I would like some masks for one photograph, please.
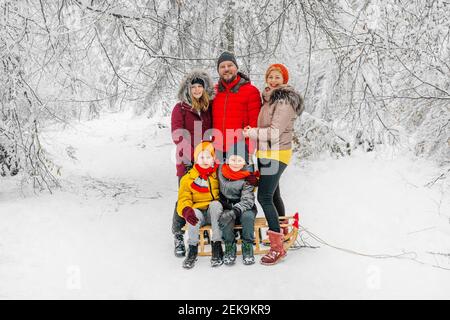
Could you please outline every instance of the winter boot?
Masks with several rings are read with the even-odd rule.
[[[287,241],[286,237],[289,233],[289,229],[286,225],[285,227],[281,227],[281,231],[283,234],[285,243]],[[280,224],[283,224],[288,225],[289,224],[289,220],[285,219],[287,220],[282,220],[281,219]]]
[[[279,261],[285,257],[287,253],[284,249],[283,245],[283,241],[284,237],[283,233],[279,233],[269,230],[268,233],[269,238],[270,242],[270,251],[260,259],[261,264],[266,265],[274,265],[278,263]]]
[[[251,265],[255,263],[255,259],[253,251],[253,244],[251,243],[242,242],[242,251],[243,261],[244,265]]]
[[[190,245],[189,246],[188,254],[183,263],[183,268],[188,269],[190,269],[194,267],[197,260],[198,248],[198,246]]]
[[[184,242],[184,238],[182,233],[176,233],[174,237],[174,245],[175,243],[174,253],[176,257],[184,257],[186,253],[186,250]]]
[[[230,266],[235,264],[236,258],[236,253],[237,251],[236,244],[235,242],[231,243],[230,242],[226,242],[225,245],[225,253],[223,261],[224,259],[224,264]]]
[[[213,267],[217,267],[222,265],[223,263],[223,252],[222,245],[221,241],[214,241],[216,242],[211,242],[212,253],[211,262],[211,266]]]

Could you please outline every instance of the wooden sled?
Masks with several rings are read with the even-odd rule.
[[[268,247],[263,248],[265,244],[270,243],[267,239],[262,237],[262,230],[268,228],[267,220],[263,217],[257,217],[255,221],[254,230],[255,237],[254,252],[255,255],[265,254],[269,252]],[[294,216],[288,216],[278,218],[282,221],[288,220],[288,223],[280,224],[280,227],[288,227],[289,232],[285,237],[284,247],[287,251],[296,241],[298,236],[299,220],[299,216],[297,212]],[[200,239],[199,244],[198,256],[211,256],[210,243],[209,239],[211,239],[211,225],[200,227],[199,235]],[[238,247],[237,254],[241,256],[242,252],[240,248],[241,240],[237,240]],[[241,230],[243,226],[239,225],[235,225],[235,230]],[[182,229],[186,230],[186,226]],[[207,237],[204,236],[206,232]]]

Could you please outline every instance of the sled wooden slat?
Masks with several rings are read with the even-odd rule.
[[[199,251],[200,252],[204,252],[205,243],[204,234],[203,230],[200,229],[199,236],[200,236]]]
[[[254,254],[257,255],[269,253],[269,249],[262,249],[261,244],[267,245],[271,243],[266,239],[262,239],[260,235],[263,228],[268,228],[267,220],[263,217],[256,217],[254,226],[255,240]],[[198,256],[211,256],[211,252],[210,248],[207,248],[208,242],[204,236],[205,231],[208,232],[209,239],[211,239],[211,225],[207,225],[201,227],[199,231],[199,241],[200,239]],[[293,223],[280,223],[280,227],[287,227],[290,229],[288,234],[285,237],[285,242],[284,244],[285,250],[288,250],[296,240],[298,235],[298,229],[293,227]],[[280,220],[286,220],[291,221],[295,220],[295,216],[286,216],[284,217],[279,217]],[[237,230],[241,230],[242,226],[237,224],[234,229]],[[238,249],[237,254],[241,256],[242,251]],[[187,225],[182,229],[187,231]],[[241,244],[241,241],[238,241],[237,245]]]
[[[260,236],[261,232],[260,231],[260,227],[255,227],[255,253],[258,252],[260,252],[260,246],[261,240]],[[256,223],[255,224],[256,226]]]

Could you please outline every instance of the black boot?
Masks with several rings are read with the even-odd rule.
[[[179,234],[175,234],[174,239],[175,248],[174,249],[174,253],[176,257],[184,257],[186,253],[186,250],[184,242],[184,238],[182,233],[177,233]]]
[[[236,258],[236,244],[235,242],[231,243],[227,243],[226,241],[225,245],[224,264],[230,266],[235,264]]]
[[[188,254],[186,258],[183,263],[183,268],[188,269],[190,269],[194,267],[197,260],[198,248],[198,246],[189,245],[189,249]]]
[[[243,261],[244,265],[251,265],[255,263],[255,259],[253,251],[253,244],[251,243],[242,242],[242,249]]]
[[[223,263],[223,255],[222,243],[219,241],[214,241],[216,242],[211,242],[212,251],[211,266],[213,267],[217,267],[222,265]]]

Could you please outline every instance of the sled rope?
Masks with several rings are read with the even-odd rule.
[[[310,236],[315,240],[320,243],[331,248],[351,254],[357,255],[370,258],[379,259],[401,259],[408,260],[424,265],[428,265],[437,268],[445,270],[450,271],[450,268],[443,267],[438,265],[424,262],[417,259],[417,252],[404,252],[400,254],[395,255],[383,254],[370,254],[359,252],[354,250],[336,246],[329,243],[324,240],[312,232],[301,226],[300,232],[304,232]]]
[[[301,231],[303,231],[313,238],[315,240],[320,243],[324,245],[343,252],[349,253],[366,257],[374,258],[379,259],[400,258],[401,259],[411,259],[411,257],[405,257],[409,255],[410,255],[414,256],[413,260],[418,255],[414,252],[406,252],[399,254],[395,255],[383,254],[370,254],[359,252],[354,250],[336,246],[331,244],[320,238],[320,237],[303,227],[302,227]]]

